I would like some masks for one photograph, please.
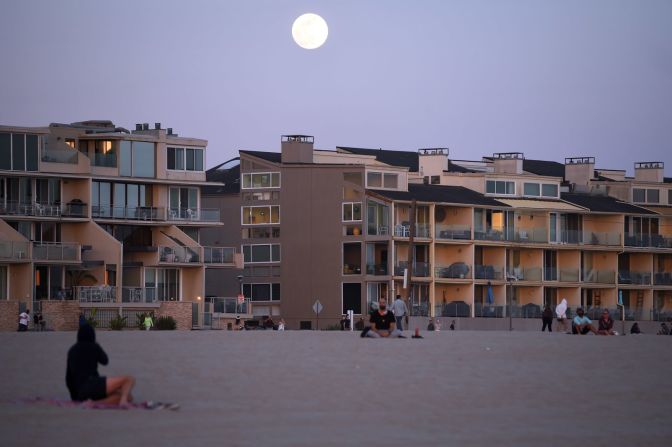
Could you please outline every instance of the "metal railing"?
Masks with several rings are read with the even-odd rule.
[[[672,273],[668,272],[658,272],[653,274],[653,281],[654,285],[672,285]]]
[[[443,266],[439,265],[435,267],[434,271],[435,277],[439,278],[456,279],[471,279],[472,274],[470,268],[467,264],[460,262],[454,263],[448,266]]]
[[[155,303],[158,301],[156,295],[156,288],[132,287],[122,287],[122,303]]]
[[[638,235],[624,235],[624,246],[637,247],[664,248],[672,248],[672,238],[656,234],[648,235]]]
[[[75,298],[81,303],[112,303],[116,302],[116,286],[100,285],[98,286],[78,286],[74,287],[75,293]]]
[[[536,228],[515,229],[511,235],[511,232],[507,232],[509,237],[509,241],[517,242],[522,243],[545,243],[548,241],[546,228],[542,227],[534,227]]]
[[[504,241],[508,240],[507,237],[506,232],[504,231],[492,229],[478,229],[474,231],[474,240],[495,241]]]
[[[369,224],[367,227],[367,234],[370,235],[374,236],[376,235],[381,236],[385,236],[389,235],[389,227],[385,225],[375,225]]]
[[[430,224],[415,224],[415,233],[414,237],[419,238],[431,238]],[[394,237],[404,237],[406,238],[410,237],[410,225],[404,224],[399,224],[394,226]]]
[[[374,275],[381,276],[388,275],[388,268],[386,264],[371,264],[367,263],[366,267],[366,271],[367,275]]]
[[[560,269],[559,272],[559,280],[562,282],[579,282],[580,274],[580,273],[579,269]]]
[[[588,245],[616,246],[621,246],[621,234],[612,232],[596,232],[588,231],[584,230],[582,240],[583,240],[583,244]]]
[[[504,268],[491,265],[474,265],[474,274],[476,279],[500,280],[503,279],[503,274]]]
[[[61,210],[61,215],[64,217],[88,217],[88,205],[84,203],[80,202],[74,202],[70,202],[62,205]]]
[[[251,305],[250,298],[245,298],[242,303],[238,303],[237,298],[233,297],[206,297],[206,302],[212,303],[212,309],[213,313],[236,315],[241,314],[251,314]]]
[[[235,255],[236,251],[235,247],[203,247],[203,262],[207,264],[235,264]]]
[[[513,268],[507,269],[508,276],[514,278],[518,281],[542,281],[542,268],[538,267],[530,268],[515,267],[517,268]]]
[[[431,267],[430,263],[420,262],[414,262],[413,265],[412,277],[430,277]],[[408,266],[408,261],[400,261],[395,265],[394,270],[394,276],[403,276],[405,270]]]
[[[471,306],[463,301],[454,301],[452,302],[439,304],[435,305],[434,309],[436,317],[471,317]]]
[[[174,246],[159,246],[159,258],[160,262],[171,263],[199,263],[201,259],[200,253],[201,251],[201,247],[195,246],[196,247]]]
[[[605,284],[614,284],[616,277],[616,272],[613,270],[598,270],[592,269],[583,272],[582,279],[583,282]]]
[[[576,230],[560,230],[558,234],[558,238],[557,242],[568,244],[583,244],[583,232]]]
[[[474,303],[474,316],[482,318],[502,318],[507,315],[506,310],[506,306],[498,305],[491,305],[478,303]]]
[[[651,283],[652,276],[650,272],[639,271],[625,270],[618,270],[618,284],[650,285]]]
[[[27,241],[0,241],[0,259],[5,260],[15,260],[30,259],[30,243]]]
[[[188,208],[170,208],[168,211],[168,220],[204,221],[209,222],[220,222],[220,209]]]
[[[165,208],[159,207],[144,206],[142,207],[121,207],[106,205],[98,205],[92,207],[92,217],[97,218],[122,219],[127,220],[160,221],[165,220]]]
[[[456,240],[471,240],[471,227],[468,225],[447,225],[437,224],[435,230],[435,239]]]
[[[73,243],[47,242],[33,242],[32,258],[35,260],[54,261],[81,261],[81,245]]]
[[[0,202],[0,214],[16,215],[23,216],[52,217],[60,217],[61,213],[61,206],[58,204],[48,204],[25,202],[8,201],[4,203]]]

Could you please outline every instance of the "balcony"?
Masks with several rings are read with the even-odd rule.
[[[559,269],[559,282],[579,282],[580,274],[579,269]]]
[[[410,223],[404,222],[401,224],[395,225],[394,230],[394,236],[406,238],[410,237]],[[430,238],[431,233],[429,224],[415,224],[415,238]]]
[[[651,273],[642,271],[620,270],[618,272],[618,283],[621,284],[646,285],[651,285]]]
[[[412,277],[430,277],[431,267],[429,263],[421,262],[414,262],[413,267]],[[408,261],[400,261],[395,265],[394,272],[394,276],[404,276],[404,271],[408,265]]]
[[[201,247],[195,246],[196,247],[176,246],[159,246],[159,261],[162,263],[192,263],[196,264],[200,263],[201,256],[200,255]]]
[[[61,207],[57,204],[51,204],[29,203],[9,201],[5,203],[0,203],[0,214],[10,215],[25,216],[48,217],[61,217]]]
[[[79,151],[75,149],[69,148],[71,149],[47,149],[42,151],[41,161],[44,162],[54,163],[77,164]]]
[[[548,242],[546,228],[542,227],[538,227],[536,228],[517,229],[512,232],[514,233],[509,232],[508,236],[510,236],[510,241],[521,243],[544,243]]]
[[[28,241],[0,241],[0,261],[6,262],[7,261],[18,261],[29,258],[29,254],[30,244]]]
[[[474,265],[474,274],[476,279],[497,280],[502,280],[504,268],[491,265]]]
[[[75,295],[75,299],[82,303],[116,303],[116,286],[100,285],[98,286],[80,286],[74,287]]]
[[[445,225],[437,224],[435,231],[435,238],[439,240],[471,240],[471,227],[467,225]]]
[[[538,267],[528,268],[516,267],[508,269],[508,277],[514,278],[518,281],[542,281],[542,268]]]
[[[108,154],[100,153],[94,153],[94,157],[91,161],[91,165],[94,166],[116,168],[117,166],[117,159],[116,154],[112,153],[106,153]]]
[[[36,261],[61,261],[76,262],[81,261],[81,247],[79,244],[71,243],[47,242],[35,242],[33,245],[32,259]]]
[[[624,245],[630,247],[662,248],[672,248],[672,238],[666,237],[656,234],[650,235],[636,235],[632,236],[626,235],[624,237]]]
[[[544,281],[558,281],[559,277],[557,268],[544,268]]]
[[[447,266],[435,266],[435,275],[437,278],[458,279],[471,279],[471,273],[469,265],[463,262],[457,262]]]
[[[369,275],[380,276],[384,276],[388,275],[388,268],[386,264],[367,264],[366,267],[366,274]]]
[[[157,207],[118,207],[105,205],[101,206],[92,206],[92,218],[116,219],[127,220],[150,221],[165,221],[165,208]]]
[[[507,240],[506,234],[504,231],[490,228],[486,230],[482,229],[478,229],[474,231],[474,240],[491,241],[503,241]]]
[[[198,209],[186,208],[170,208],[168,211],[168,220],[173,221],[189,221],[212,222],[220,222],[220,209],[206,209],[202,208]]]
[[[88,205],[84,203],[78,199],[74,199],[66,204],[62,205],[61,212],[61,216],[66,217],[80,218],[84,218],[88,217]]]
[[[235,247],[203,247],[203,262],[206,264],[235,264],[235,255],[236,251]]]
[[[152,304],[157,302],[156,293],[156,288],[132,287],[122,287],[122,303],[148,304]]]
[[[561,230],[559,233],[559,239],[557,242],[565,244],[579,244],[583,243],[583,232],[576,230]]]
[[[654,285],[659,285],[672,286],[672,273],[668,272],[657,272],[659,273],[654,273],[653,279]]]
[[[237,298],[221,297],[210,297],[206,298],[206,302],[212,303],[212,309],[213,313],[234,315],[247,314],[251,314],[251,307],[250,298],[245,298],[242,303],[238,303]]]
[[[616,274],[614,270],[596,270],[592,269],[583,272],[582,279],[583,282],[591,283],[604,284],[615,284]]]
[[[582,239],[584,245],[618,246],[620,246],[621,242],[621,233],[605,232],[600,232],[584,231]]]

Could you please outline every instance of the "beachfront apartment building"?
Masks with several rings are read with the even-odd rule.
[[[17,312],[24,308],[42,311],[48,326],[57,329],[75,328],[80,310],[97,319],[100,327],[117,315],[128,316],[128,326],[134,326],[137,313],[147,311],[176,317],[180,328],[203,325],[206,269],[234,269],[242,263],[235,247],[205,246],[198,241],[202,228],[221,225],[220,210],[202,207],[201,188],[207,185],[205,173],[207,140],[183,137],[157,123],[151,129],[148,123],[137,124],[135,130],[129,131],[108,121],[86,121],[69,124],[51,124],[45,127],[0,126],[0,300],[3,329],[14,329]]]
[[[564,297],[572,308],[583,306],[593,313],[604,307],[615,310],[622,302],[627,319],[652,320],[672,317],[672,179],[664,177],[662,162],[636,163],[634,178],[626,178],[623,171],[596,169],[594,157],[567,158],[564,163],[526,159],[522,153],[498,153],[476,161],[450,160],[447,148],[400,151],[338,147],[335,151],[315,150],[312,136],[290,135],[282,137],[280,153],[240,150],[240,158],[207,171],[210,180],[223,183],[203,197],[206,203],[228,209],[227,230],[237,225],[238,231],[207,230],[209,240],[239,247],[244,257],[244,271],[237,279],[208,278],[205,289],[238,288],[252,303],[252,313],[284,318],[290,328],[313,328],[336,323],[348,309],[364,316],[379,297],[393,298],[398,293],[407,300],[413,316],[456,317],[469,318],[538,317],[546,304],[553,307]],[[312,306],[319,300],[323,307],[319,323]]]

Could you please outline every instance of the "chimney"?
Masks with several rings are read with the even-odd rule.
[[[594,177],[594,173],[595,157],[572,157],[565,159],[565,180],[570,183],[580,187],[585,186],[586,188]]]
[[[523,166],[524,154],[520,152],[508,152],[504,153],[493,153],[494,163],[494,173],[515,174],[523,174]]]
[[[160,130],[161,128],[161,123],[157,122],[155,124],[155,130]]]
[[[664,183],[664,162],[638,162],[634,164],[635,178],[636,181],[657,183]]]
[[[143,123],[143,130],[149,130],[149,123]]]
[[[448,164],[449,148],[420,148],[418,152],[419,172],[424,176],[440,176],[444,171],[448,169]]]
[[[282,163],[313,163],[313,155],[314,137],[305,135],[283,135],[281,139],[281,159]]]
[[[167,135],[173,135],[173,128],[167,128]]]
[[[138,123],[136,123],[136,127],[135,130],[137,131],[141,131],[142,129],[142,124]]]

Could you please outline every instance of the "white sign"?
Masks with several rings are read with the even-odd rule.
[[[316,315],[319,315],[323,309],[323,305],[321,304],[319,300],[316,300],[312,307],[313,310]]]

